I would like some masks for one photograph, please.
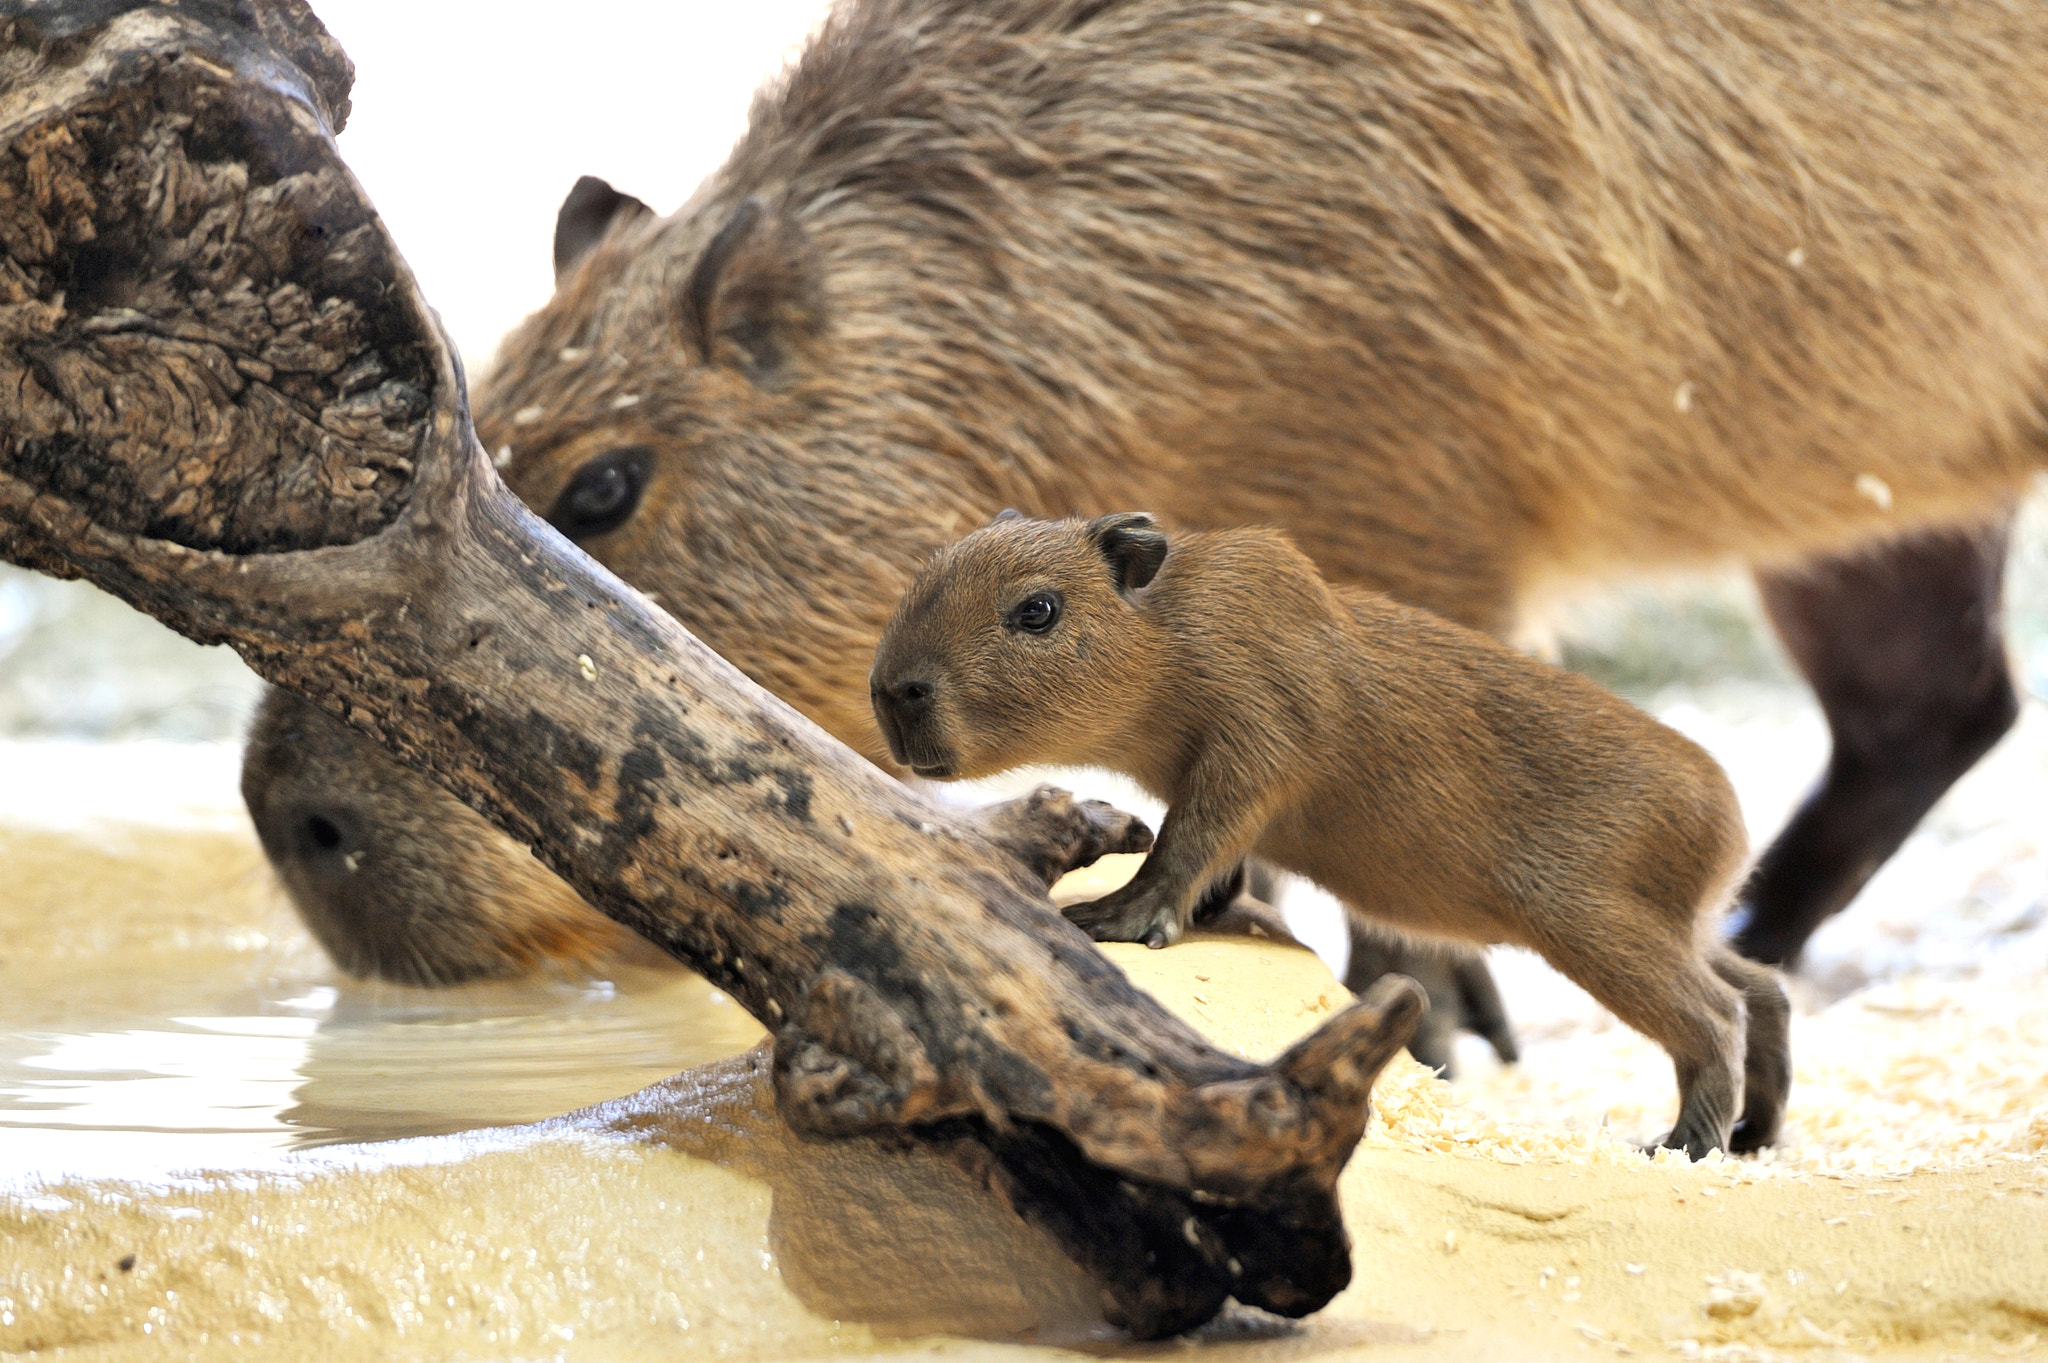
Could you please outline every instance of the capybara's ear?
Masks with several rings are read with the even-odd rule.
[[[636,197],[619,192],[601,178],[585,175],[577,180],[558,211],[553,241],[553,267],[557,281],[615,226],[638,221],[653,214],[653,209]]]
[[[992,517],[989,524],[993,525],[1010,521],[1025,519],[1022,512],[1015,508],[1005,508]]]
[[[1129,593],[1150,584],[1168,556],[1169,546],[1167,538],[1150,514],[1136,512],[1106,514],[1089,523],[1088,532],[1107,560],[1119,591]]]
[[[772,390],[787,384],[802,342],[822,330],[809,238],[797,224],[771,211],[758,197],[743,201],[709,241],[688,279],[682,301],[684,324],[707,364],[733,364],[759,387]]]

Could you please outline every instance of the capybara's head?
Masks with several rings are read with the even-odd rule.
[[[1035,520],[1009,512],[933,556],[905,594],[884,633],[870,675],[870,699],[893,758],[923,776],[941,779],[977,778],[1029,763],[1088,764],[1142,710],[1157,672],[1159,642],[1136,602],[1168,556],[1168,539],[1149,514],[1118,513],[1089,520]]]
[[[418,985],[442,985],[482,978],[514,978],[555,967],[580,974],[624,963],[652,964],[665,958],[646,941],[597,912],[521,847],[429,780],[399,764],[372,741],[287,691],[268,691],[249,738],[241,787],[262,844],[314,936],[341,967],[351,973]]]
[[[841,254],[849,241],[882,250],[890,231],[826,233],[785,209],[786,194],[712,191],[670,219],[656,219],[637,202],[586,178],[565,203],[556,242],[557,291],[547,304],[507,338],[474,406],[478,432],[510,488],[554,526],[758,681],[877,762],[887,758],[866,706],[863,670],[890,610],[921,558],[1018,494],[986,466],[1001,457],[971,430],[931,421],[932,405],[895,399],[907,381],[899,365],[933,348],[928,309],[891,293],[895,271],[872,274]],[[1007,400],[991,394],[991,415]]]

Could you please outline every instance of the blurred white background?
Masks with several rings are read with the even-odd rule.
[[[743,128],[752,93],[793,51],[826,9],[821,0],[586,0],[576,5],[419,3],[415,0],[315,0],[316,11],[357,64],[354,108],[339,144],[476,373],[503,332],[543,301],[551,288],[550,247],[555,211],[578,175],[595,174],[669,214],[718,166]]]

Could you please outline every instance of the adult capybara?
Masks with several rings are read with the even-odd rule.
[[[1782,960],[1886,858],[1935,797],[2009,726],[2017,710],[1998,635],[1998,567],[2011,500],[2045,460],[2040,406],[2048,347],[2048,6],[2004,0],[1796,5],[1749,0],[845,0],[786,74],[763,93],[729,162],[672,218],[588,180],[563,205],[555,297],[508,339],[477,402],[478,427],[514,489],[741,667],[879,761],[864,674],[890,608],[924,555],[1006,505],[1060,515],[1146,504],[1187,525],[1280,525],[1325,572],[1497,634],[1559,583],[1648,568],[1743,560],[1760,568],[1767,608],[1827,709],[1837,746],[1825,783],[1763,859],[1739,909],[1748,953]],[[364,744],[351,764],[269,761],[297,706],[276,698],[256,730],[252,772],[274,856],[446,863],[487,835],[482,823],[419,779],[364,781],[387,762]],[[332,874],[330,919],[432,934],[447,904],[374,912]],[[508,939],[559,899],[496,903]],[[317,817],[347,837],[302,837]],[[470,969],[507,964],[472,947]]]
[[[1008,513],[934,556],[909,587],[884,633],[870,672],[871,704],[894,759],[933,779],[972,779],[1033,763],[1114,768],[1169,806],[1154,847],[1129,884],[1063,912],[1098,940],[1167,945],[1181,937],[1204,890],[1249,855],[1328,887],[1351,912],[1431,939],[1520,945],[1536,952],[1672,1055],[1679,1083],[1680,1115],[1664,1143],[1701,1159],[1712,1149],[1755,1149],[1774,1140],[1791,1078],[1785,995],[1769,969],[1736,956],[1713,931],[1747,847],[1740,811],[1724,772],[1695,744],[1588,681],[1380,593],[1330,587],[1284,535],[1254,528],[1169,535],[1142,512],[1043,522]]]

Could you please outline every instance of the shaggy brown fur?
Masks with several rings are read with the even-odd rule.
[[[1670,1142],[1696,1156],[1727,1146],[1739,1108],[1743,1149],[1772,1139],[1789,1083],[1785,1000],[1770,971],[1734,957],[1711,929],[1745,853],[1745,837],[1733,792],[1717,764],[1694,744],[1591,683],[1378,593],[1332,590],[1283,534],[1253,529],[1164,536],[1147,515],[1050,522],[1005,517],[940,553],[913,583],[883,637],[870,678],[874,708],[896,759],[936,778],[974,778],[1037,762],[1123,770],[1170,807],[1153,851],[1128,886],[1065,912],[1099,940],[1175,942],[1205,888],[1251,854],[1326,886],[1354,912],[1429,936],[1534,949],[1674,1056],[1682,1100]]]
[[[1806,6],[1757,0],[1051,0],[844,0],[786,77],[764,91],[728,164],[673,218],[622,211],[594,235],[583,198],[556,297],[506,342],[476,415],[512,486],[741,667],[879,761],[861,675],[890,608],[922,556],[1006,504],[1055,515],[1146,504],[1189,524],[1279,524],[1328,573],[1497,633],[1559,579],[1731,558],[1778,565],[2003,504],[2044,461],[2038,406],[2048,331],[2048,123],[2042,117],[2048,6],[1981,0],[1917,7],[1867,0]]]

